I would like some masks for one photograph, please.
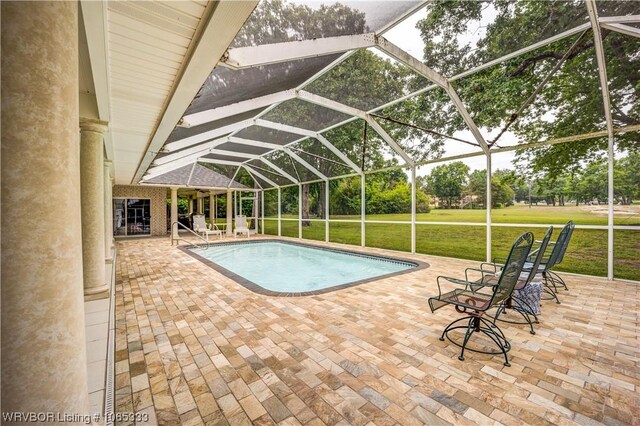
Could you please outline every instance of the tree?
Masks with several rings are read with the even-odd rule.
[[[446,208],[450,208],[458,202],[467,183],[469,172],[469,167],[462,162],[457,161],[447,164],[440,165],[434,168],[427,179],[429,191],[446,204]]]
[[[188,200],[183,198],[178,198],[177,201],[177,206],[178,214],[186,214],[188,211]],[[171,206],[171,198],[167,198],[166,202],[167,206]]]
[[[549,173],[544,173],[538,177],[535,181],[537,189],[537,196],[543,198],[547,204],[556,205],[556,201],[560,206],[564,205],[567,186],[567,180],[565,175],[556,175]]]
[[[425,63],[445,75],[450,76],[511,52],[516,48],[526,46],[588,21],[584,3],[577,1],[473,1],[454,0],[432,2],[427,6],[428,16],[417,24],[425,44],[424,55]],[[561,68],[547,84],[542,92],[510,128],[523,143],[584,133],[605,129],[604,116],[591,30],[587,30]],[[501,129],[579,36],[558,41],[456,81],[455,86],[479,126],[489,129]],[[619,126],[640,123],[640,55],[640,39],[604,30],[602,34],[606,57],[614,125]],[[578,160],[589,161],[595,159],[599,152],[606,148],[606,140],[603,138],[523,150],[519,155],[520,161],[529,161],[533,172],[548,171],[556,174],[579,168]],[[600,14],[606,16],[637,14],[637,2],[606,1],[598,3]],[[640,140],[631,132],[616,136],[617,149],[638,151]],[[464,35],[475,21],[479,30],[489,12],[495,13],[495,19],[485,27],[476,43],[469,42],[469,37]],[[463,130],[465,126],[458,114],[445,114],[448,119],[437,128],[444,130]],[[422,115],[428,115],[443,109],[440,104],[421,103]]]
[[[498,169],[492,174],[502,183],[508,185],[514,194],[512,199],[518,202],[527,201],[528,203],[529,195],[529,186],[526,177],[521,174],[516,170],[506,169]],[[509,205],[508,201],[505,205]]]
[[[366,193],[366,214],[383,214],[406,213],[411,212],[412,194],[412,190],[410,182],[408,182],[407,176],[401,169],[392,169],[367,175],[365,191]],[[429,204],[430,200],[427,194],[420,190],[416,192],[416,213],[426,213],[430,211]]]
[[[619,203],[628,205],[632,203],[634,198],[640,198],[640,152],[633,152],[617,161],[614,167],[614,190],[616,198]]]
[[[361,215],[361,181],[360,177],[353,177],[330,181],[330,202],[332,206],[331,213],[337,215]]]
[[[477,197],[478,201],[482,206],[486,206],[486,189],[487,179],[486,170],[474,170],[469,176],[468,183],[466,189],[466,193],[472,196]],[[474,203],[472,203],[471,208],[475,207]]]
[[[515,194],[511,187],[502,181],[500,177],[503,173],[497,173],[492,175],[491,184],[492,207],[495,208],[502,206],[507,206],[513,204],[513,200]],[[467,193],[477,196],[483,207],[486,208],[486,197],[487,175],[486,170],[476,170],[469,175],[469,182],[467,186]]]
[[[606,202],[608,198],[607,183],[608,179],[607,172],[607,163],[603,161],[593,161],[588,163],[581,175],[577,188],[578,194],[581,199],[586,202],[590,202],[595,201],[599,203]]]

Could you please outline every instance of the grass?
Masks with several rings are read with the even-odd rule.
[[[442,222],[476,222],[478,226],[458,225],[416,225],[416,251],[420,253],[481,261],[485,260],[486,243],[485,210],[433,210],[429,213],[417,215],[417,221]],[[582,225],[607,225],[606,206],[585,206],[545,207],[513,206],[492,211],[492,222],[499,223],[557,224],[554,236],[559,232],[560,226],[570,220]],[[607,230],[576,229],[564,260],[557,270],[599,276],[607,276]],[[626,230],[614,230],[614,274],[616,278],[640,280],[640,231]],[[411,229],[409,224],[388,224],[366,223],[365,233],[367,246],[410,252]],[[529,229],[540,239],[545,231],[543,228],[509,227],[493,226],[492,231],[492,256],[506,256],[514,239]],[[329,229],[329,241],[355,245],[361,245],[361,223],[332,222]],[[640,225],[640,206],[625,207],[623,211],[616,210],[615,223],[621,225]],[[325,237],[325,223],[313,221],[310,227],[303,227],[303,238],[323,241]],[[367,215],[367,220],[393,221],[410,221],[410,215],[404,214]],[[282,221],[282,236],[298,237],[298,221]],[[267,220],[265,224],[265,233],[277,236],[277,221]],[[357,216],[332,216],[332,219],[345,219],[360,220]],[[605,214],[600,213],[601,208],[605,210]],[[298,218],[293,216],[282,217]]]
[[[571,220],[580,225],[607,225],[607,206],[565,206],[561,207],[543,206],[533,206],[517,205],[505,208],[492,210],[492,222],[499,223],[563,224]],[[416,221],[433,222],[469,222],[484,223],[486,219],[486,211],[481,209],[471,210],[457,210],[435,209],[428,213],[420,213],[416,215]],[[614,225],[640,225],[640,205],[632,206],[617,206],[614,215]],[[404,214],[366,215],[366,220],[397,221],[411,221],[410,211]],[[331,215],[331,219],[340,219],[353,218],[350,216],[337,216]]]

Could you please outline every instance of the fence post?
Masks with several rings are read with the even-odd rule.
[[[365,216],[366,212],[365,199],[365,176],[364,171],[361,175],[361,247],[365,247],[366,243],[365,234]]]
[[[411,253],[415,255],[416,249],[416,205],[417,197],[416,172],[416,168],[414,165],[411,169],[411,224]]]
[[[280,237],[282,233],[281,232],[281,188],[278,188],[278,236]]]
[[[491,263],[492,257],[492,232],[491,223],[492,225],[491,213],[492,197],[491,184],[492,168],[491,153],[487,151],[486,155],[487,159],[486,168],[486,174],[487,178],[486,187],[486,201],[485,205],[486,211],[486,261]]]

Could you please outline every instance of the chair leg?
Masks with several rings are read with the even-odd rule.
[[[543,291],[551,296],[552,297],[545,298],[541,300],[555,300],[557,304],[561,304],[560,303],[559,299],[556,293],[555,286],[547,273],[548,272],[543,272],[544,283],[543,284]],[[553,286],[555,288],[552,288],[552,284]]]
[[[536,333],[533,326],[534,321],[532,321],[531,316],[535,317],[535,323],[539,323],[538,319],[535,313],[533,313],[533,309],[528,303],[523,300],[518,299],[514,298],[515,299],[517,306],[513,309],[517,312],[521,314],[525,321],[530,327],[530,334],[535,335]]]
[[[446,335],[448,331],[458,328],[466,328],[466,326],[451,327],[455,324],[462,321],[469,319],[469,317],[462,317],[464,318],[459,318],[459,319],[452,322],[444,329],[442,334],[440,338],[439,337],[440,342],[445,340],[445,335]]]
[[[535,310],[533,306],[532,306],[526,301],[520,297],[512,296],[514,301],[516,302],[515,309],[524,311],[523,313],[527,315],[530,319],[532,315],[534,318],[533,322],[539,325],[539,320],[537,316],[534,312]]]
[[[467,316],[454,321],[447,326],[444,330],[439,340],[444,341],[446,336],[453,343],[462,348],[461,353],[458,358],[459,360],[464,361],[464,351],[470,337],[474,330],[475,324],[473,320],[477,318],[473,316]],[[459,344],[453,341],[449,337],[447,333],[455,329],[460,329],[462,328],[466,329],[464,340],[462,345]],[[457,326],[453,327],[455,324],[467,320],[468,320],[467,325]]]
[[[498,306],[496,313],[494,316],[492,324],[494,325],[492,326],[496,326],[496,322],[499,318],[500,315],[504,312],[506,312],[506,308],[505,304],[502,304]]]
[[[533,322],[529,316],[527,312],[520,308],[514,307],[512,309],[513,311],[518,313],[524,318],[524,322],[520,321],[515,321],[498,318],[502,313],[507,311],[502,305],[498,310],[491,323],[491,327],[497,327],[496,321],[499,321],[512,324],[527,324],[530,328],[530,334],[535,335],[536,333],[533,326]]]
[[[458,359],[464,362],[464,351],[469,350],[475,352],[487,354],[502,354],[505,358],[504,366],[510,366],[507,353],[511,348],[510,344],[498,326],[493,326],[488,320],[476,315],[469,315],[469,316],[457,319],[449,324],[444,330],[440,338],[441,341],[444,341],[445,337],[453,344],[461,348],[461,352]],[[481,332],[490,338],[498,347],[500,351],[486,351],[466,347],[469,341],[471,336],[475,332]],[[461,343],[452,340],[448,333],[457,329],[465,329],[464,341]],[[467,321],[467,325],[455,325],[463,321]]]
[[[491,327],[491,323],[484,318],[478,317],[478,331],[482,332],[494,341],[501,351],[505,359],[504,365],[508,367],[512,365],[509,362],[507,353],[511,348],[510,344],[501,330],[498,326]],[[485,328],[480,327],[480,323],[487,325]]]
[[[555,287],[555,283],[557,283],[561,284],[564,288],[566,290],[568,290],[568,288],[564,280],[556,273],[552,271],[548,271],[549,276],[552,280],[554,283],[554,289]]]
[[[544,292],[550,295],[551,297],[540,299],[543,300],[555,300],[557,305],[561,303],[555,291],[550,287],[545,285],[543,288],[543,292]]]
[[[469,339],[474,331],[477,331],[478,325],[478,318],[476,317],[471,317],[468,324],[461,350],[461,352],[458,358],[459,360],[464,361],[464,352]]]

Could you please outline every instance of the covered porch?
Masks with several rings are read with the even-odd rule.
[[[253,181],[249,182],[238,178],[237,170],[231,175],[227,176],[198,163],[194,163],[160,175],[146,181],[143,186],[169,187],[167,198],[170,202],[167,228],[173,240],[180,239],[180,233],[187,233],[189,229],[194,230],[193,215],[206,216],[207,225],[214,224],[225,231],[227,236],[233,235],[234,223],[234,218],[239,215],[245,216],[253,233],[259,233],[258,225],[261,215],[260,208],[263,202],[262,189],[254,187]]]

